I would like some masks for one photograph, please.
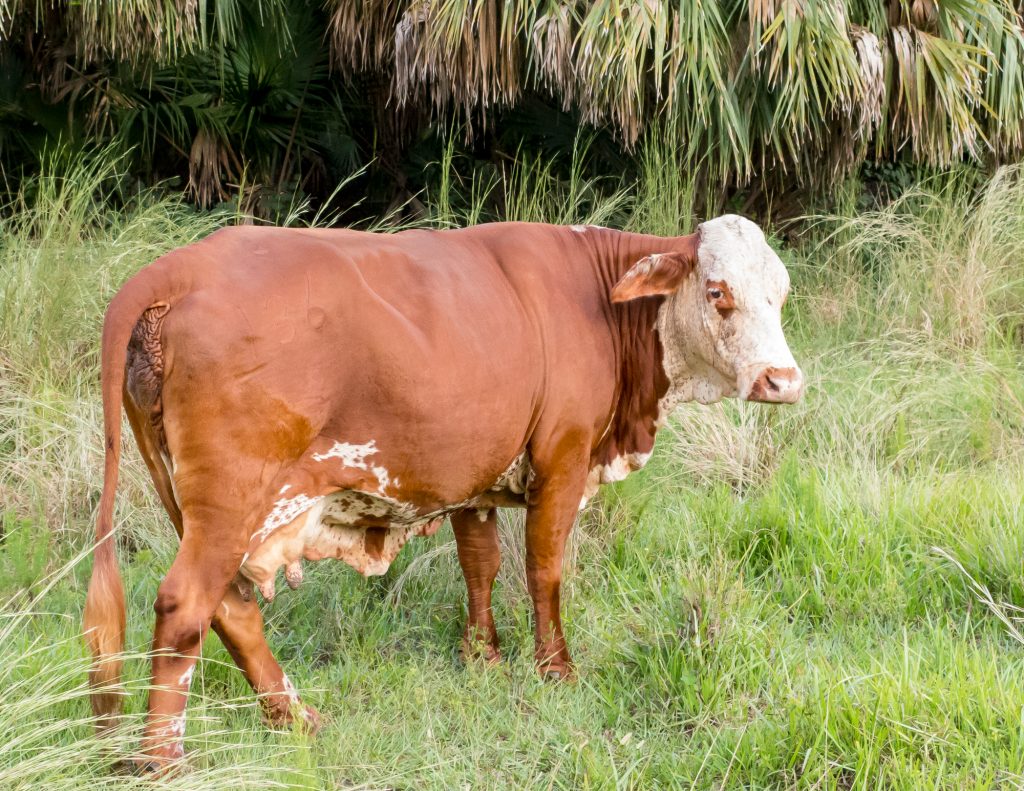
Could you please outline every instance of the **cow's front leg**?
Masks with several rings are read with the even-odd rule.
[[[255,597],[243,598],[233,583],[215,613],[212,624],[213,628],[259,698],[267,722],[273,727],[288,726],[297,720],[307,732],[314,733],[320,729],[321,717],[314,707],[302,704],[295,689],[273,655],[265,637],[263,620]]]
[[[201,645],[217,607],[223,599],[240,564],[244,548],[217,535],[216,524],[205,522],[197,524],[186,514],[183,540],[171,568],[160,586],[154,608],[156,612],[152,664],[153,671],[147,718],[142,741],[142,768],[158,770],[184,756],[183,739],[185,729],[185,708],[195,665],[201,652]]]
[[[543,467],[534,462],[535,478],[530,490],[525,534],[527,583],[534,607],[535,619],[535,657],[539,671],[546,679],[557,680],[566,678],[572,673],[572,664],[563,633],[560,617],[560,590],[565,544],[578,512],[586,481],[585,444],[566,440],[562,443],[576,448],[577,454],[566,453]]]
[[[457,512],[450,517],[456,540],[459,562],[466,582],[468,603],[468,617],[462,641],[461,651],[464,661],[478,654],[488,662],[496,662],[500,660],[499,642],[491,606],[492,589],[500,564],[500,550],[497,526],[497,509],[483,511],[474,509]]]

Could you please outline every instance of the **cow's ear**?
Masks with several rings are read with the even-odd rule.
[[[612,302],[619,303],[642,297],[667,294],[675,292],[687,276],[693,271],[695,259],[694,255],[689,253],[672,252],[654,254],[644,257],[634,264],[622,277],[612,290],[611,295]]]

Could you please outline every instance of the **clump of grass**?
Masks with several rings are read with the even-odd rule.
[[[578,140],[566,173],[562,173],[554,162],[526,156],[517,157],[494,167],[473,169],[464,175],[457,160],[452,134],[437,165],[436,185],[426,191],[427,222],[439,227],[462,227],[492,221],[542,222],[560,224],[620,225],[627,219],[633,195],[617,179],[586,176],[588,146],[585,140]]]
[[[1020,252],[1024,244],[1024,170],[1019,165],[1000,167],[989,180],[979,182],[977,171],[965,169],[933,176],[918,184],[878,211],[820,218],[829,233],[823,237],[831,252],[832,264],[818,273],[825,278],[848,277],[863,285],[859,292],[874,306],[864,314],[875,318],[875,330],[923,332],[933,343],[956,349],[978,349],[990,342],[1013,336],[1020,340],[1024,286],[1024,274],[1020,266]]]
[[[58,151],[42,174],[27,182],[12,204],[0,210],[0,459],[0,501],[16,513],[46,526],[45,532],[58,537],[74,523],[77,531],[90,513],[102,484],[101,407],[98,398],[98,343],[105,306],[124,280],[166,251],[200,238],[225,222],[223,215],[197,214],[180,200],[146,193],[111,201],[119,181],[117,160],[102,155],[69,161]],[[128,460],[119,507],[133,525],[151,526],[156,522],[148,477],[126,438]],[[149,531],[150,540],[158,540],[163,531]]]
[[[79,622],[73,614],[49,609],[62,597],[52,591],[74,584],[72,575],[86,554],[82,552],[54,572],[38,578],[34,590],[17,593],[0,602],[0,683],[5,693],[0,712],[0,789],[78,789],[85,782],[99,789],[152,788],[152,780],[132,775],[121,765],[135,753],[143,720],[138,713],[124,716],[118,728],[98,739],[88,701],[87,669],[90,663],[78,634]],[[161,778],[159,787],[194,791],[226,788],[288,788],[303,778],[300,771],[282,771],[267,760],[269,750],[253,750],[247,738],[225,726],[226,714],[241,704],[230,700],[211,700],[202,695],[200,685],[186,742],[190,751],[188,766],[171,776]],[[124,693],[142,698],[147,685],[136,679],[128,684]],[[275,752],[279,754],[301,749],[301,744],[280,744]],[[140,665],[145,656],[129,654],[125,658]],[[255,704],[250,700],[241,705],[251,710]]]
[[[654,126],[644,139],[639,156],[640,176],[635,186],[635,199],[627,228],[638,232],[667,236],[691,233],[696,224],[695,207],[697,200],[699,165],[687,152],[681,137],[668,121],[660,125]],[[714,205],[713,201],[705,200],[705,204]]]

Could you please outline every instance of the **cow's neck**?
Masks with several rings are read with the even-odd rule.
[[[619,479],[633,469],[643,466],[653,449],[655,436],[659,423],[659,401],[669,392],[669,383],[662,365],[662,347],[655,328],[658,300],[651,299],[615,306],[620,322],[616,330],[617,374],[611,414],[604,435],[595,448],[594,462],[610,468],[603,482]]]
[[[630,267],[645,256],[671,249],[674,240],[651,236],[605,231],[593,260],[600,289],[608,302],[606,310],[616,353],[616,384],[609,422],[593,453],[592,465],[603,483],[619,480],[632,470],[644,466],[653,449],[656,432],[660,424],[659,402],[670,393],[670,382],[663,366],[663,350],[657,329],[659,309],[664,303],[663,298],[646,298],[613,305],[610,301],[611,290]]]
[[[602,466],[602,483],[617,480],[646,463],[653,449],[656,433],[676,406],[682,402],[696,400],[706,403],[723,397],[722,383],[716,373],[684,353],[690,344],[670,317],[675,306],[673,297],[648,297],[614,305],[610,303],[611,289],[632,265],[647,255],[682,249],[687,243],[686,237],[666,238],[617,232],[609,236],[604,255],[598,254],[599,281],[609,299],[609,315],[617,353],[617,382],[612,415],[603,436],[594,449],[593,464]]]

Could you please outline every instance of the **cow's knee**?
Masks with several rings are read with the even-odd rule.
[[[182,598],[177,586],[169,585],[165,582],[158,590],[157,596],[154,603],[154,610],[158,618],[165,618],[174,614],[180,607],[182,602]]]
[[[209,625],[212,614],[205,611],[198,601],[178,584],[169,580],[160,586],[154,605],[157,618],[157,649],[165,648],[175,650],[193,646],[200,641]]]

